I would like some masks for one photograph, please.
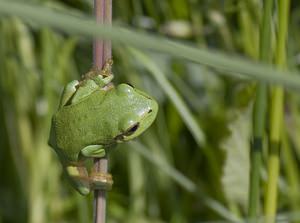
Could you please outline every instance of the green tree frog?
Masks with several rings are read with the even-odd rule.
[[[101,72],[96,71],[92,71],[86,74],[82,81],[73,81],[66,85],[62,95],[58,111],[53,115],[49,141],[49,145],[54,149],[61,161],[65,172],[73,187],[80,193],[84,195],[88,194],[94,185],[92,174],[89,173],[84,161],[89,158],[99,158],[104,157],[107,150],[115,145],[135,138],[145,131],[154,122],[158,109],[158,104],[154,99],[145,93],[127,84],[120,84],[115,87],[110,83],[113,77],[110,71],[111,63],[107,63]],[[110,187],[112,183],[110,175],[104,174],[100,183],[105,187]]]

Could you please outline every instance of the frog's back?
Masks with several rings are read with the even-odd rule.
[[[80,150],[89,145],[95,144],[99,144],[103,145],[111,143],[107,139],[111,138],[106,136],[111,133],[106,131],[105,125],[109,124],[103,117],[104,112],[102,107],[102,103],[108,92],[100,89],[94,92],[88,97],[80,102],[75,104],[62,107],[53,117],[53,127],[56,140],[56,149],[65,156],[66,156],[67,160],[73,161],[77,161]]]

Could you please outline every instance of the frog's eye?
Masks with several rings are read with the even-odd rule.
[[[136,131],[139,127],[139,123],[136,123],[136,124],[132,126],[127,130],[125,131],[124,135],[128,136],[133,134],[135,131],[136,133]]]

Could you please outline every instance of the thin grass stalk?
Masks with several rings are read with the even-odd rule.
[[[265,206],[265,215],[269,218],[268,222],[274,222],[276,213],[277,205],[277,189],[279,173],[280,165],[280,149],[282,136],[283,120],[283,113],[284,93],[283,88],[279,86],[275,86],[272,90],[271,95],[270,126],[270,143],[269,147],[268,168],[268,177],[266,193]],[[277,42],[275,62],[278,68],[282,69],[286,68],[286,45],[288,29],[289,12],[290,4],[290,0],[278,0],[278,37]]]
[[[94,53],[93,56],[94,67],[98,69],[102,69],[106,61],[111,58],[111,42],[109,41],[95,40],[93,48]],[[112,20],[112,0],[94,0],[94,12],[96,19],[97,23],[104,23],[110,25]],[[106,190],[95,190],[94,195],[94,223],[106,223]],[[104,158],[94,160],[94,171],[104,173],[108,172],[108,157],[102,157]]]
[[[248,216],[251,220],[257,218],[258,214],[258,207],[260,196],[260,174],[262,159],[262,155],[263,139],[265,132],[267,101],[267,87],[265,83],[260,83],[257,87],[257,91],[255,101],[253,115],[253,138],[251,144],[251,163],[250,182],[248,202]],[[273,0],[265,0],[264,3],[263,19],[262,24],[260,30],[260,49],[259,56],[261,61],[269,63],[271,59],[271,34],[272,18]]]

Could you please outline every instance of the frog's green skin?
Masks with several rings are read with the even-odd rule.
[[[158,110],[158,106],[155,100],[143,92],[134,88],[127,84],[121,84],[115,87],[107,85],[111,80],[113,76],[104,76],[98,75],[97,77],[83,81],[84,82],[73,81],[66,86],[62,96],[60,106],[56,114],[53,116],[49,143],[57,153],[72,184],[81,194],[85,195],[90,192],[92,184],[86,168],[83,161],[87,158],[100,158],[105,156],[105,150],[115,144],[130,140],[136,137],[142,133],[151,125],[155,118]]]

